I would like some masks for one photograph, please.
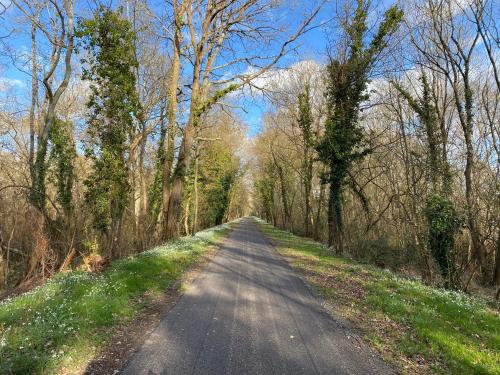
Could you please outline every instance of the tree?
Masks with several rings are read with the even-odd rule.
[[[305,200],[305,212],[304,223],[306,236],[310,236],[311,208],[311,194],[313,174],[313,164],[314,160],[313,147],[315,142],[313,128],[313,119],[310,94],[310,84],[308,81],[304,87],[304,91],[298,95],[298,125],[301,130],[302,134],[303,157],[302,176]]]
[[[235,184],[238,177],[239,167],[238,160],[234,160],[234,156],[230,152],[211,147],[208,152],[220,151],[216,154],[208,155],[205,175],[202,176],[203,182],[203,188],[206,192],[208,205],[208,213],[213,219],[213,224],[218,225],[222,224],[230,204],[231,192]]]
[[[292,221],[294,228],[299,229],[301,234],[318,234],[317,226],[321,219],[320,213],[322,202],[321,186],[318,197],[314,186],[318,181],[315,167],[322,167],[319,163],[315,163],[317,156],[315,149],[315,145],[322,129],[323,115],[324,111],[323,80],[324,67],[312,61],[306,60],[293,64],[290,68],[271,77],[268,86],[272,88],[268,95],[272,106],[265,118],[265,132],[275,139],[258,152],[268,156],[269,166],[279,183],[281,193],[280,202],[281,217],[286,218],[288,230]],[[265,137],[259,138],[259,143],[268,143]],[[296,212],[300,212],[300,218],[293,217]],[[312,211],[318,205],[314,216]]]
[[[115,258],[114,246],[121,228],[123,213],[129,201],[130,185],[128,180],[127,159],[129,152],[129,142],[134,130],[135,121],[140,111],[136,89],[136,78],[133,70],[137,65],[134,49],[134,35],[130,22],[120,15],[120,10],[114,11],[101,7],[95,13],[92,19],[82,20],[79,24],[78,36],[87,55],[81,62],[89,65],[84,68],[83,78],[90,82],[91,95],[87,105],[91,111],[88,123],[88,132],[89,140],[86,144],[85,154],[93,163],[93,171],[86,181],[86,203],[90,208],[93,218],[93,228],[108,236],[108,247],[110,256]]]
[[[426,76],[423,72],[421,77],[422,85],[422,98],[416,99],[398,83],[393,83],[401,95],[405,98],[412,110],[416,112],[424,131],[428,152],[429,178],[431,185],[431,193],[427,196],[425,206],[423,211],[427,220],[429,248],[439,267],[442,276],[445,281],[445,286],[453,288],[457,287],[459,283],[453,257],[454,243],[454,237],[461,223],[461,219],[450,198],[452,185],[450,167],[446,158],[445,143],[439,132],[437,112],[432,102],[430,87]]]
[[[54,169],[54,174],[57,190],[57,201],[64,211],[65,220],[69,220],[72,214],[73,206],[72,196],[74,180],[74,160],[76,156],[76,149],[70,130],[74,126],[60,119],[57,119],[51,130],[49,136],[52,146],[49,157],[49,165],[53,165]]]
[[[277,155],[279,147],[275,142],[276,137],[270,141],[269,146],[269,151],[273,165],[276,176],[279,182],[280,192],[280,197],[282,205],[282,223],[285,229],[289,230],[293,230],[292,213],[292,207],[291,200],[289,196],[289,181],[290,179],[288,171],[286,167],[286,162],[283,161],[284,158]]]
[[[239,52],[244,50],[247,43],[275,35],[277,30],[272,23],[269,13],[278,4],[264,0],[245,0],[241,1],[225,0],[218,2],[203,0],[183,0],[177,11],[175,9],[177,2],[173,1],[174,9],[174,19],[185,20],[185,24],[181,22],[174,27],[179,38],[174,39],[174,52],[179,50],[178,43],[183,30],[177,31],[178,27],[185,25],[188,37],[186,48],[190,52],[189,60],[192,65],[192,73],[189,86],[190,90],[188,116],[185,124],[175,167],[170,164],[171,171],[165,168],[163,198],[164,228],[164,236],[169,238],[178,236],[185,180],[191,161],[196,130],[200,122],[200,118],[227,95],[265,73],[279,61],[288,51],[289,46],[303,34],[317,14],[322,4],[311,13],[298,28],[296,32],[283,42],[275,54],[253,55],[241,57]],[[242,60],[248,64],[246,68],[255,66],[255,72],[233,73],[231,69],[238,66]],[[229,60],[222,60],[217,66],[218,58],[229,50]],[[228,78],[220,80],[221,72],[228,72]],[[235,41],[239,44],[238,48],[230,47]]]
[[[450,0],[445,1],[427,0],[421,8],[422,12],[429,18],[429,22],[424,24],[424,27],[416,29],[412,36],[413,44],[422,57],[420,64],[431,67],[431,69],[441,74],[451,87],[453,101],[463,135],[465,152],[465,167],[464,171],[467,223],[471,237],[471,243],[472,253],[476,263],[480,267],[484,266],[485,252],[477,222],[477,207],[475,203],[473,182],[474,160],[474,134],[476,126],[474,115],[474,108],[475,100],[472,85],[472,60],[483,30],[481,26],[484,13],[482,1],[473,2],[461,6]],[[466,27],[470,19],[474,19],[475,27]],[[488,48],[488,38],[485,33],[485,47]]]
[[[171,66],[169,71],[167,111],[168,123],[168,131],[166,131],[166,142],[164,155],[162,155],[163,164],[162,177],[162,209],[163,213],[162,238],[167,238],[175,233],[175,229],[176,223],[173,223],[172,218],[173,213],[170,210],[170,200],[171,184],[175,153],[175,138],[177,126],[176,122],[177,116],[177,99],[180,75],[181,62],[182,34],[183,19],[185,15],[185,11],[188,1],[184,0],[179,4],[177,0],[172,0],[172,12],[174,32],[172,43],[172,57]],[[178,213],[176,213],[178,219]]]
[[[203,123],[198,127],[195,142],[196,149],[189,170],[183,203],[184,211],[184,225],[186,234],[195,233],[202,227],[218,225],[232,215],[231,208],[238,184],[244,173],[240,155],[246,142],[242,142],[243,135],[240,122],[234,118],[234,114],[214,110],[208,115],[203,117]]]
[[[329,171],[324,177],[324,181],[329,184],[330,191],[328,207],[329,243],[339,254],[343,252],[342,197],[342,191],[348,172],[355,161],[360,159],[367,154],[368,149],[363,147],[363,130],[358,124],[360,104],[367,99],[366,88],[370,73],[381,51],[386,47],[387,39],[397,28],[403,16],[402,11],[395,5],[386,11],[384,18],[371,42],[366,47],[367,31],[368,2],[364,0],[358,0],[352,20],[347,19],[345,29],[345,40],[340,44],[345,44],[347,50],[336,58],[332,58],[328,66],[327,101],[328,113],[325,125],[325,133],[324,137],[317,147],[320,160],[329,166]]]
[[[61,4],[55,1],[51,1],[46,4],[34,4],[24,1],[12,1],[32,22],[32,53],[36,54],[36,46],[35,29],[41,30],[53,47],[49,67],[44,73],[42,81],[45,91],[46,105],[43,128],[38,132],[36,152],[35,147],[34,127],[32,123],[30,136],[31,186],[30,200],[34,207],[43,212],[46,204],[46,188],[47,156],[49,145],[49,137],[52,129],[57,120],[56,109],[60,99],[67,88],[71,77],[71,59],[73,51],[74,37],[74,14],[73,1],[66,1]],[[59,83],[54,85],[54,80],[57,69],[62,64],[64,71],[63,78]],[[49,19],[45,25],[40,19],[40,11],[45,5],[48,9]],[[36,79],[37,67],[36,58],[33,54],[33,79]],[[37,85],[33,82],[33,92],[37,92]],[[63,56],[63,62],[60,61]]]
[[[59,156],[53,137],[59,121],[57,110],[70,82],[72,71],[71,59],[73,54],[74,34],[74,1],[33,1],[17,0],[12,2],[15,6],[28,20],[30,27],[31,57],[30,55],[31,99],[29,111],[28,157],[29,183],[29,203],[31,207],[29,214],[31,226],[28,233],[32,233],[31,250],[24,278],[27,283],[41,276],[43,278],[50,275],[55,269],[59,260],[54,248],[63,249],[66,241],[56,237],[67,234],[58,224],[69,219],[60,213],[60,207],[49,197],[50,193],[47,188],[48,182],[48,172],[52,161]],[[56,164],[68,171],[72,169],[72,158],[60,158]],[[39,106],[39,81],[41,81],[44,95],[43,102]],[[56,183],[61,187],[62,180],[71,177],[71,173],[63,177],[60,173]],[[68,181],[69,192],[63,200],[71,199],[72,181]],[[73,128],[61,129],[64,134],[72,134]],[[37,109],[39,109],[42,120],[37,122]],[[67,202],[59,201],[65,205],[64,212],[68,215]],[[51,202],[51,209],[47,209],[47,202]],[[63,126],[72,126],[67,121]],[[42,50],[41,45],[46,46]]]

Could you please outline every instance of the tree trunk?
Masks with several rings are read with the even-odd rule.
[[[195,166],[194,187],[194,201],[195,199],[194,206],[194,211],[193,230],[193,234],[197,233],[198,227],[198,207],[199,203],[198,186],[198,180],[199,158],[199,150],[198,148],[199,146],[198,143],[196,149],[195,154]]]
[[[281,195],[280,193],[282,204],[282,224],[285,229],[290,230],[290,214],[288,194],[286,184],[284,173],[282,166],[278,162],[274,153],[273,149],[273,145],[271,143],[270,149],[274,164],[276,168],[278,174],[280,185]]]
[[[188,199],[185,206],[184,217],[184,228],[186,236],[189,236],[190,234],[189,226],[190,208],[190,203],[191,199],[189,197]],[[192,232],[192,234],[195,234],[195,232]]]
[[[324,194],[326,185],[322,183],[320,187],[320,193],[318,199],[318,206],[316,212],[316,218],[313,229],[313,237],[316,241],[320,239],[320,232],[319,234],[321,219],[321,213],[322,211]]]
[[[472,173],[473,165],[472,138],[472,129],[469,130],[465,136],[466,144],[466,163],[464,175],[465,177],[465,194],[467,206],[466,208],[467,214],[467,221],[471,237],[472,252],[476,261],[480,267],[484,264],[484,252],[481,243],[479,232],[476,223],[474,210]]]
[[[128,194],[129,204],[127,205],[130,209],[131,215],[131,222],[133,225],[133,236],[135,240],[140,238],[139,221],[139,210],[137,196],[138,191],[137,184],[137,176],[136,176],[138,156],[137,153],[137,146],[131,145],[128,149],[128,158],[125,162],[125,167],[128,172],[128,176],[127,181],[130,181],[130,193]]]
[[[31,85],[31,101],[29,117],[30,134],[29,137],[29,163],[30,175],[33,180],[34,168],[34,161],[35,139],[35,111],[37,102],[38,94],[37,66],[37,56],[36,33],[36,26],[34,22],[32,22],[31,33],[32,60]]]
[[[495,264],[493,278],[493,283],[498,287],[500,287],[500,228],[498,231],[496,246],[495,253]]]
[[[484,253],[484,249],[481,243],[479,231],[477,227],[474,209],[473,185],[472,176],[474,159],[473,150],[473,99],[469,81],[469,63],[467,62],[464,75],[464,106],[465,116],[459,116],[462,124],[464,135],[466,150],[466,163],[464,175],[465,179],[465,195],[467,206],[467,220],[469,229],[471,234],[472,250],[479,268],[483,266],[485,257]],[[458,94],[456,96],[457,109],[460,105]]]
[[[341,184],[337,181],[331,181],[330,184],[328,219],[329,236],[328,237],[328,245],[333,248],[338,255],[342,254],[344,249],[343,244],[342,221]]]
[[[8,270],[7,266],[6,257],[4,257],[4,250],[2,234],[0,231],[0,291],[6,289],[7,283],[7,270]]]
[[[118,242],[121,237],[121,232],[123,216],[123,211],[119,208],[119,204],[116,200],[112,198],[111,207],[111,222],[109,234],[109,251],[108,249],[110,259],[118,259],[122,257],[122,245]]]
[[[201,60],[197,59],[194,65],[190,109],[189,118],[184,130],[184,134],[179,152],[176,166],[172,176],[170,195],[168,201],[168,211],[166,216],[165,229],[165,234],[166,238],[176,238],[179,234],[179,223],[181,215],[181,210],[183,195],[185,184],[185,178],[190,162],[192,155],[192,150],[196,127],[200,117],[199,109],[200,95],[200,74]]]
[[[143,133],[140,146],[139,161],[139,190],[140,195],[139,200],[139,231],[142,249],[146,248],[146,241],[147,217],[147,190],[145,174],[144,166],[145,158],[146,140],[145,127],[143,127]]]
[[[179,234],[179,224],[181,213],[183,190],[184,188],[182,179],[175,175],[170,189],[170,193],[168,209],[166,224],[165,229],[165,235],[166,239],[178,238]]]
[[[304,182],[305,204],[305,216],[304,218],[305,234],[308,238],[311,233],[311,208],[310,199],[312,187],[312,161],[309,156],[309,151],[306,144],[304,151],[305,164],[304,173]]]
[[[191,151],[194,135],[194,127],[191,121],[186,126],[183,139],[179,153],[177,165],[172,176],[172,183],[170,193],[167,216],[166,217],[165,234],[167,239],[179,237],[179,224],[181,213],[182,201],[185,181],[185,177],[188,167],[191,155]]]
[[[288,202],[288,198],[285,178],[284,177],[284,173],[281,167],[279,166],[277,168],[278,170],[278,174],[280,182],[281,196],[283,208],[283,225],[285,229],[289,230],[290,228],[290,212]]]
[[[168,92],[167,112],[168,120],[168,132],[166,146],[166,151],[163,169],[162,200],[163,216],[163,232],[162,239],[170,238],[168,226],[170,203],[171,176],[175,151],[176,116],[177,106],[177,93],[180,74],[180,61],[182,34],[182,26],[183,4],[180,9],[176,0],[173,3],[175,23],[174,21],[175,30],[174,34],[173,53],[171,64],[171,71]]]

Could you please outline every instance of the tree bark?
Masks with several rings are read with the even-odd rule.
[[[316,212],[316,218],[313,229],[313,237],[316,241],[320,239],[320,234],[319,229],[320,231],[321,216],[323,204],[323,200],[325,191],[325,184],[321,184],[320,187],[320,193],[318,199],[318,206]]]
[[[191,200],[192,199],[188,198],[185,206],[184,215],[184,228],[186,236],[189,236],[190,234],[189,224],[190,210],[190,204]],[[195,234],[195,232],[192,232],[192,234]]]
[[[343,237],[342,219],[341,190],[341,184],[337,181],[331,181],[330,183],[328,219],[329,236],[328,237],[328,245],[333,248],[338,255],[342,254],[344,250]]]
[[[37,53],[36,30],[36,26],[34,22],[32,22],[31,31],[32,64],[31,81],[31,101],[29,117],[30,134],[29,137],[29,165],[30,175],[33,180],[34,173],[34,164],[35,142],[35,136],[36,130],[35,121],[35,113],[38,95],[37,64]]]
[[[147,186],[144,167],[146,146],[147,138],[146,132],[143,126],[142,133],[142,137],[140,145],[139,160],[139,185],[140,183],[139,192],[140,195],[139,200],[139,227],[141,243],[142,248],[146,248],[146,242],[147,216]]]
[[[498,287],[500,287],[500,228],[498,231],[496,246],[495,253],[495,266],[494,270],[493,279],[494,284]]]
[[[180,7],[176,0],[173,0],[174,24],[175,29],[174,34],[172,63],[171,61],[170,80],[168,90],[167,115],[168,119],[168,132],[167,137],[165,158],[163,168],[162,200],[163,216],[163,230],[162,239],[170,238],[169,230],[169,218],[172,172],[173,164],[175,153],[176,113],[177,109],[177,93],[180,75],[180,61],[182,38],[182,20],[184,12],[184,0],[181,0]]]
[[[282,207],[283,205],[282,212],[282,224],[285,229],[290,230],[291,215],[289,206],[289,202],[287,188],[283,168],[278,162],[276,158],[275,154],[273,150],[273,144],[271,144],[270,149],[274,164],[276,168],[278,175],[280,184]]]
[[[194,174],[195,172],[194,181],[194,211],[193,230],[193,234],[197,233],[198,227],[198,207],[199,203],[198,186],[198,182],[199,160],[199,144],[197,143],[195,154],[195,169]]]
[[[308,147],[305,143],[304,148],[304,157],[305,161],[304,166],[304,179],[303,181],[305,198],[305,216],[304,218],[305,234],[308,238],[311,234],[311,204],[310,202],[312,186],[312,170],[313,164],[311,159],[310,161],[309,151]]]
[[[59,15],[62,28],[60,37],[54,36],[55,43],[51,60],[51,65],[43,80],[46,96],[48,103],[44,120],[44,126],[39,135],[38,140],[38,149],[36,153],[32,177],[32,182],[31,201],[34,207],[45,213],[45,192],[46,160],[49,134],[56,120],[56,107],[62,95],[67,89],[72,72],[71,61],[73,50],[74,35],[73,24],[74,20],[73,7],[73,1],[65,2],[65,8],[67,15],[67,20],[55,2],[52,2]],[[54,76],[55,71],[59,63],[63,48],[67,48],[64,58],[64,73],[62,81],[54,92],[51,86],[51,82]]]
[[[172,175],[171,181],[172,185],[168,202],[168,210],[166,214],[165,231],[166,238],[176,238],[179,234],[179,223],[186,175],[192,155],[192,150],[196,127],[201,114],[199,110],[201,86],[200,85],[200,78],[203,55],[203,44],[198,46],[193,67],[193,74],[189,118],[185,127],[182,142],[180,147],[176,166]]]

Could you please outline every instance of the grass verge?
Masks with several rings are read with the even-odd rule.
[[[136,315],[151,301],[174,283],[204,252],[209,246],[214,244],[230,229],[230,225],[226,224],[199,233],[191,237],[184,237],[126,259],[116,261],[104,272],[98,275],[77,271],[57,275],[45,284],[17,297],[0,302],[0,374],[43,374],[79,372],[96,354],[104,345],[113,332],[113,328],[130,320]]]
[[[260,221],[260,228],[275,244],[279,252],[284,255],[292,266],[301,272],[325,300],[329,308],[339,315],[351,321],[367,342],[387,360],[404,373],[413,374],[435,373],[458,374],[500,374],[500,317],[498,306],[489,306],[484,300],[461,293],[429,287],[416,280],[409,280],[388,271],[334,256],[323,245],[278,229]]]

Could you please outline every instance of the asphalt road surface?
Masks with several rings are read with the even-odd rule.
[[[176,375],[207,374],[221,375],[230,374],[391,374],[391,369],[378,359],[341,324],[328,315],[311,291],[270,244],[251,218],[243,220],[225,241],[216,257],[198,277],[125,367],[121,374],[134,375],[144,374],[151,375],[169,374]]]

